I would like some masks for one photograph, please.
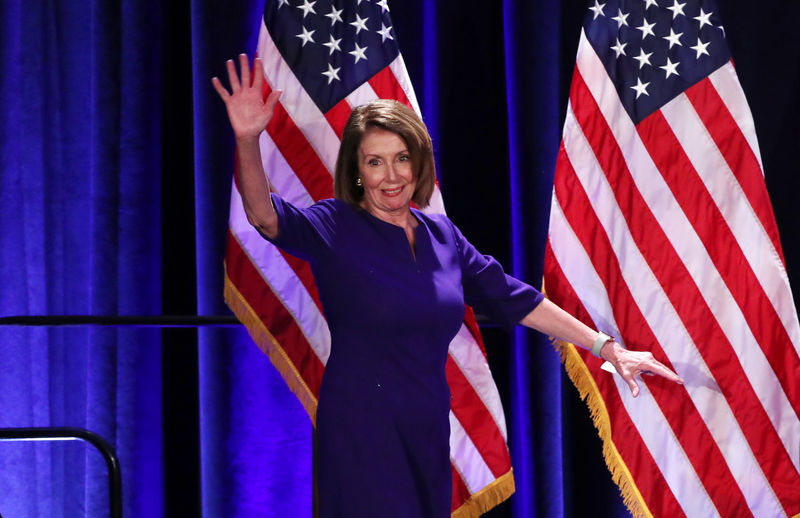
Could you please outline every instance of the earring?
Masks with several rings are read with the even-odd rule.
[[[360,176],[356,178],[356,186],[361,187],[363,186],[362,181]]]

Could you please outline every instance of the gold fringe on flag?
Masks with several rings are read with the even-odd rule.
[[[297,397],[307,412],[314,426],[317,403],[317,398],[309,388],[279,343],[269,331],[253,309],[231,281],[227,274],[227,265],[225,265],[225,277],[224,294],[225,302],[248,331],[251,337],[261,350],[267,355],[271,362],[281,375],[289,388]]]
[[[633,516],[652,518],[652,514],[648,508],[628,468],[613,442],[610,420],[605,403],[595,382],[586,365],[573,344],[551,339],[556,349],[560,354],[568,375],[578,391],[581,397],[587,404],[595,427],[603,444],[603,455],[614,482],[619,488],[625,504]]]
[[[508,499],[515,491],[515,484],[513,474],[513,469],[508,469],[510,470],[482,489],[474,494],[463,504],[451,514],[451,518],[476,518]]]

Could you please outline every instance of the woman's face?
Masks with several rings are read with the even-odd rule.
[[[396,215],[408,210],[416,188],[411,158],[404,140],[398,134],[379,128],[371,127],[364,133],[358,152],[359,173],[364,189],[363,207],[374,215]]]

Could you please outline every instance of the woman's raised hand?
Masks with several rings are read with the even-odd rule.
[[[248,58],[246,54],[240,54],[239,59],[241,79],[238,74],[233,60],[228,60],[226,64],[231,90],[230,94],[217,77],[212,77],[212,83],[215,89],[225,104],[230,122],[237,140],[257,138],[266,127],[272,117],[275,105],[281,94],[281,90],[274,90],[264,101],[262,91],[264,80],[263,66],[259,58],[254,59],[254,65],[252,85]]]

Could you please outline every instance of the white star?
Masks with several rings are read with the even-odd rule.
[[[302,34],[299,34],[295,36],[303,40],[301,47],[304,47],[307,42],[315,43],[312,37],[312,34],[316,31],[314,30],[309,31],[304,27],[302,27],[303,31]]]
[[[682,4],[677,1],[679,0],[674,0],[674,1],[672,6],[667,8],[669,10],[673,11],[673,19],[675,19],[679,14],[685,16],[683,9],[686,4],[686,2],[682,3]]]
[[[328,84],[330,84],[334,79],[339,80],[338,72],[342,67],[333,68],[329,62],[328,67],[328,71],[321,73],[328,78]]]
[[[366,22],[368,19],[368,17],[362,19],[357,13],[356,15],[356,19],[354,22],[350,22],[350,25],[354,26],[356,29],[356,34],[359,34],[361,30],[368,30],[366,26]]]
[[[624,14],[622,13],[621,9],[618,9],[618,14],[617,16],[612,18],[613,20],[617,21],[619,29],[622,25],[628,26],[627,19],[630,13]]]
[[[315,10],[313,8],[314,4],[315,6],[316,1],[309,2],[309,0],[304,0],[304,4],[301,6],[297,6],[298,8],[299,9],[303,11],[303,20],[309,12],[316,14]]]
[[[382,37],[382,43],[383,41],[384,43],[387,38],[393,40],[393,36],[390,33],[392,26],[386,27],[382,22],[381,26],[381,30],[377,31]]]
[[[697,54],[695,59],[699,59],[702,54],[709,55],[707,48],[710,42],[703,43],[698,36],[697,45],[690,47],[690,48],[696,51]]]
[[[617,38],[616,43],[616,45],[610,48],[616,52],[616,56],[618,59],[620,55],[626,55],[624,48],[627,44],[628,43],[620,43],[619,38]]]
[[[333,27],[336,22],[342,22],[341,14],[344,10],[337,10],[332,4],[331,8],[331,12],[323,16],[331,18],[331,27]]]
[[[328,43],[323,43],[323,45],[329,48],[329,57],[335,51],[341,51],[339,44],[342,40],[341,38],[335,40],[331,33],[330,38]]]
[[[362,48],[356,43],[355,46],[354,50],[349,52],[347,52],[355,57],[355,63],[358,63],[360,59],[368,60],[367,59],[365,55],[365,51],[367,48],[366,46]]]
[[[711,25],[713,26],[709,20],[709,18],[713,13],[714,12],[705,13],[703,9],[701,7],[699,16],[693,18],[696,20],[700,23],[700,30],[706,24]]]
[[[285,5],[288,5],[288,0],[279,0],[278,9]]]
[[[658,7],[656,0],[646,0],[645,11],[649,6],[654,5],[657,7]]]
[[[722,32],[723,33],[723,37],[726,37],[725,31],[724,27],[720,24],[718,27]]]
[[[632,89],[636,91],[636,99],[638,99],[641,94],[648,95],[647,88],[650,83],[648,82],[643,84],[640,78],[637,78],[637,85],[630,87]]]
[[[655,23],[649,24],[646,19],[643,19],[642,25],[636,28],[642,32],[642,37],[643,41],[649,34],[655,37],[653,30]]]
[[[390,11],[387,2],[389,1],[387,0],[380,0],[375,4],[381,7],[383,13],[384,11],[388,12]]]
[[[680,43],[680,37],[684,33],[679,33],[675,34],[672,28],[670,28],[670,35],[662,38],[670,42],[669,46],[670,50],[675,44],[682,46],[682,43]]]
[[[652,66],[649,59],[653,52],[645,53],[644,50],[640,48],[640,55],[632,58],[639,61],[639,66],[640,70],[645,64]]]
[[[597,18],[599,16],[605,16],[603,10],[606,4],[605,3],[601,4],[599,4],[599,0],[595,0],[595,2],[594,6],[589,8],[590,10],[594,12],[594,15],[593,20]]]
[[[670,77],[670,75],[679,75],[676,70],[676,69],[680,62],[672,63],[671,60],[667,57],[667,63],[663,66],[658,67],[666,71],[666,78]]]

